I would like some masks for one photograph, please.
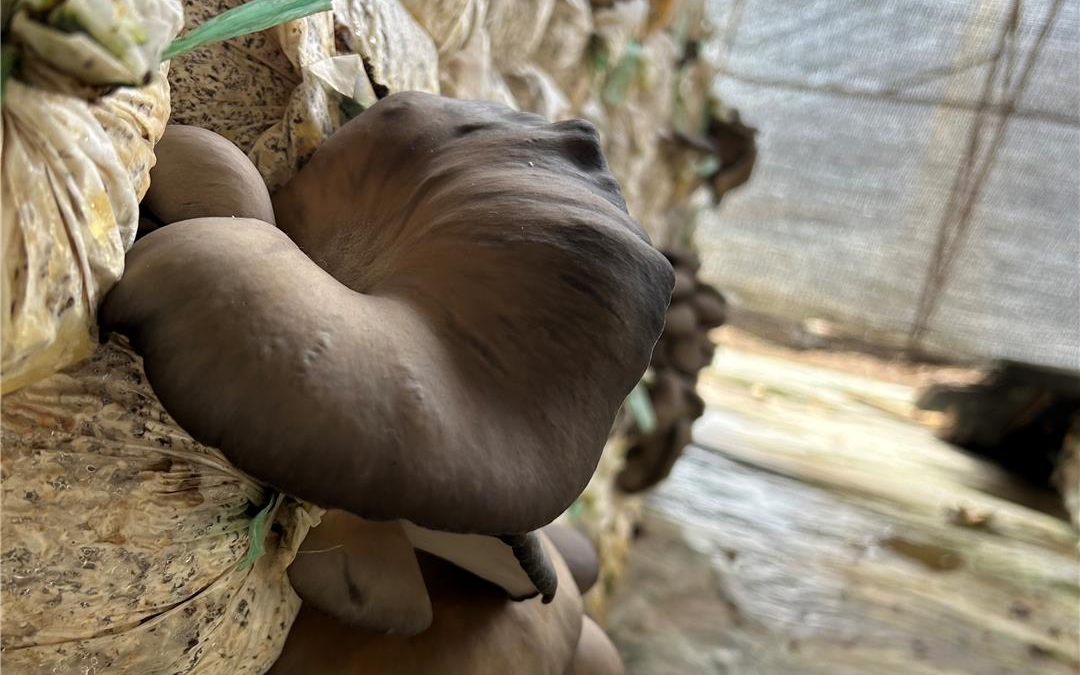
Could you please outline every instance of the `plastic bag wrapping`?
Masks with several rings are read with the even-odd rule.
[[[403,5],[417,22],[434,41],[440,56],[458,51],[462,49],[474,31],[480,29],[487,11],[488,0],[402,0]]]
[[[338,98],[333,95],[334,87],[327,88],[330,73],[353,82],[353,91],[338,91],[353,98],[358,78],[368,83],[360,59],[335,59],[333,18],[329,11],[312,16],[283,24],[276,29],[281,49],[300,79],[288,99],[282,117],[260,135],[248,151],[249,157],[259,170],[271,192],[291,178],[323,142],[342,122]],[[332,60],[337,67],[328,66]]]
[[[92,104],[74,96],[35,87],[13,79],[7,85],[3,110],[2,156],[3,168],[0,191],[3,239],[2,324],[1,328],[3,392],[15,390],[89,355],[95,347],[96,306],[122,273],[124,252],[135,240],[139,201],[147,188],[155,143],[160,138],[169,115],[168,90],[162,65],[161,76],[145,87],[120,89]]]
[[[387,94],[405,91],[420,91],[439,94],[439,59],[434,42],[397,0],[333,0],[333,17],[343,31],[345,39],[352,51],[362,57],[368,69],[368,74],[377,92],[384,88]]]
[[[484,26],[491,38],[491,49],[493,61],[500,70],[528,61],[539,46],[553,11],[555,0],[489,0]]]
[[[164,411],[147,382],[139,359],[123,341],[114,338],[85,362],[4,398],[0,427],[3,448],[2,535],[0,563],[4,673],[190,675],[263,674],[276,659],[300,605],[284,571],[319,512],[278,496],[231,465],[219,451],[195,443]]]
[[[323,90],[295,64],[317,60],[310,52],[319,49],[323,58],[333,57],[332,25],[328,12],[288,23],[286,29],[272,29],[204,46],[172,60],[169,80],[172,87],[173,123],[193,125],[212,130],[230,140],[248,155],[265,179],[279,181],[290,176],[332,129],[326,129],[338,123],[336,106],[328,103]],[[185,0],[185,31],[239,4],[244,0]],[[304,49],[303,60],[295,50],[291,55],[282,44],[283,36],[291,39],[289,46],[296,50]]]
[[[674,41],[666,33],[655,33],[640,46],[628,50],[608,72],[600,87],[598,106],[603,106],[604,120],[591,120],[606,131],[603,135],[604,150],[612,170],[622,187],[630,213],[644,226],[651,236],[659,235],[658,224],[670,202],[673,176],[666,165],[662,163],[659,149],[660,133],[669,128],[674,99],[676,51]]]
[[[234,142],[254,163],[271,191],[293,176],[320,144],[344,122],[343,105],[354,111],[374,103],[375,95],[410,90],[438,93],[438,59],[433,42],[396,0],[336,0],[333,11],[316,14],[272,29],[204,46],[173,60],[171,73],[173,122],[207,128]],[[189,29],[227,10],[242,4],[242,0],[185,0],[185,29]],[[337,40],[342,39],[353,53],[339,54]]]
[[[570,101],[573,108],[578,110],[587,95],[592,71],[588,58],[588,44],[593,31],[592,12],[588,0],[556,0],[547,28],[533,56],[533,62],[547,72]]]
[[[36,87],[69,94],[79,91],[82,96],[93,97],[95,85],[146,85],[157,71],[162,52],[176,34],[182,22],[181,8],[178,0],[62,0],[52,3],[29,0],[18,5],[10,24],[7,39],[20,49],[20,79]]]
[[[475,28],[462,49],[441,59],[439,75],[442,94],[453,98],[487,100],[498,102],[515,109],[519,107],[517,101],[496,67],[491,48],[491,37],[482,25],[482,12],[487,8],[479,3],[470,8],[477,14],[473,19]]]
[[[552,121],[564,120],[575,116],[569,100],[547,73],[532,64],[523,64],[512,68],[504,74],[505,81],[510,91],[522,109],[537,113]]]
[[[649,4],[647,0],[626,0],[605,8],[597,9],[593,14],[594,27],[599,49],[608,63],[614,64],[625,55],[631,43],[639,39],[643,33],[649,14]]]

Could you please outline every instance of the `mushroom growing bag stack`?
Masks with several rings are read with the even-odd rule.
[[[232,466],[219,451],[194,442],[165,412],[144,376],[142,361],[124,342],[116,339],[100,347],[86,362],[5,396],[0,424],[3,459],[2,531],[0,537],[3,669],[5,673],[122,673],[134,675],[240,675],[265,673],[277,658],[300,605],[284,571],[317,515],[294,500],[284,499]]]
[[[17,76],[6,83],[3,96],[2,165],[2,318],[0,322],[3,392],[13,391],[89,355],[94,350],[94,315],[99,301],[122,273],[125,250],[134,242],[138,218],[138,202],[149,183],[148,173],[154,161],[153,148],[169,116],[168,88],[157,65],[161,50],[180,28],[180,0],[104,0],[98,3],[58,2],[40,10],[34,2],[20,3],[12,18],[5,48],[16,49]],[[102,97],[111,85],[134,85],[122,87]]]

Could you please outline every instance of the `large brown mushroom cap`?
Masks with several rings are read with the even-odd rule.
[[[384,99],[336,133],[274,200],[280,230],[254,219],[199,219],[169,225],[139,240],[129,253],[125,275],[99,312],[103,327],[126,333],[145,360],[148,377],[166,408],[195,439],[219,448],[242,469],[301,498],[373,519],[401,518],[439,530],[501,534],[530,531],[554,519],[580,493],[594,469],[615,413],[648,364],[673,284],[672,269],[629,216],[600,152],[595,130],[580,120],[555,124],[493,104],[403,93]]]

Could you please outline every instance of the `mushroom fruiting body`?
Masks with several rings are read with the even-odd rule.
[[[244,153],[230,141],[209,130],[191,126],[169,125],[154,149],[157,163],[150,173],[151,183],[141,206],[162,224],[204,217],[233,217],[252,218],[275,224],[275,218],[269,194],[261,176]]]
[[[263,221],[243,218],[203,218],[171,224],[140,239],[128,254],[126,273],[100,308],[102,326],[129,335],[165,408],[199,441],[220,448],[238,467],[300,498],[376,520],[405,519],[429,529],[495,534],[528,532],[553,520],[580,493],[594,469],[615,413],[648,364],[673,284],[672,268],[631,218],[601,154],[595,129],[581,121],[554,123],[498,105],[412,93],[385,98],[336,133],[273,199],[280,230]]]
[[[664,331],[654,351],[648,388],[656,422],[652,431],[647,433],[639,427],[631,432],[632,442],[628,450],[625,463],[616,480],[617,487],[626,492],[637,492],[656,485],[668,475],[686,445],[690,443],[692,422],[704,412],[704,401],[694,392],[699,371],[712,361],[716,349],[709,335],[710,330],[725,323],[727,303],[720,293],[699,278],[700,260],[692,251],[680,249],[665,251],[666,256],[675,269],[675,288]]]
[[[598,578],[600,565],[597,552],[591,541],[581,532],[573,527],[556,523],[544,527],[542,531],[555,548],[568,567],[580,593],[584,594],[594,585]]]
[[[561,592],[549,605],[536,598],[523,602],[512,602],[497,588],[435,557],[421,554],[420,564],[433,601],[434,619],[430,628],[417,636],[390,635],[349,627],[312,608],[302,608],[280,658],[269,675],[352,675],[369,674],[390,675],[496,674],[535,675],[562,675],[571,663],[581,637],[584,622],[582,602],[568,570],[556,552],[544,542],[561,582]]]
[[[557,577],[536,532],[513,535],[494,536],[445,532],[427,529],[406,521],[402,524],[404,531],[413,546],[451,562],[504,589],[512,600],[525,600],[541,595],[544,602],[550,602],[557,590]]]
[[[624,675],[625,671],[622,661],[614,645],[596,622],[588,617],[584,617],[580,636],[569,667],[563,675]]]
[[[288,570],[291,585],[302,599],[345,624],[381,631],[412,635],[425,631],[432,622],[432,608],[414,550],[400,523],[367,521],[341,510],[331,510],[322,515],[321,522],[308,533]]]

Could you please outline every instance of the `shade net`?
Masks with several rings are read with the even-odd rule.
[[[750,184],[732,193],[699,224],[698,237],[709,277],[743,306],[790,320],[824,319],[881,343],[971,358],[1005,358],[1078,370],[1080,361],[1080,5],[1062,0],[984,0],[980,1],[900,0],[869,3],[856,0],[719,0],[711,9],[720,36],[707,55],[721,64],[716,93],[758,129],[759,162]]]

